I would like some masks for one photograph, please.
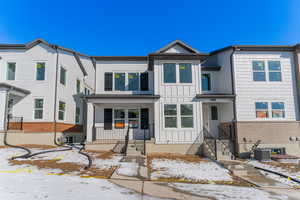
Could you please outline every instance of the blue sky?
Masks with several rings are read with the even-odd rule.
[[[299,12],[300,0],[213,0],[209,1],[203,0],[174,0],[170,1],[164,0],[125,0],[121,1],[113,0],[83,1],[71,0],[41,0],[37,1],[29,0],[2,0],[0,16],[0,43],[25,43],[39,37],[47,41],[91,55],[146,55],[158,49],[176,39],[180,39],[202,52],[207,52],[233,44],[292,44],[300,42],[300,17]]]

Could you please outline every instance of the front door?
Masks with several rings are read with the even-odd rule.
[[[219,108],[217,104],[211,104],[213,105],[209,105],[209,131],[212,135],[214,137],[218,137],[219,132],[218,134],[219,129],[218,131],[219,121]]]

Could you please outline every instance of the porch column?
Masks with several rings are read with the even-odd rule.
[[[9,93],[5,90],[1,90],[3,91],[0,91],[0,131],[6,130],[5,129],[6,123],[6,119],[5,115],[6,117],[5,111],[6,113],[7,97],[7,93]]]
[[[94,107],[93,103],[88,102],[87,105],[87,125],[86,132],[87,142],[91,142],[93,141],[94,127]]]

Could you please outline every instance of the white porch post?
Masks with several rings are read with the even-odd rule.
[[[0,131],[1,131],[5,130],[6,122],[6,116],[5,116],[7,100],[7,93],[9,93],[5,90],[1,91],[0,92]]]
[[[87,105],[87,125],[86,132],[87,142],[91,142],[93,141],[94,127],[94,107],[93,103],[88,102]]]

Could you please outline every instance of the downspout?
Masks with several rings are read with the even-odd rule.
[[[237,122],[236,105],[236,95],[235,78],[234,65],[234,61],[233,56],[236,50],[237,50],[236,47],[233,46],[232,49],[232,51],[230,55],[230,59],[231,77],[232,91],[232,95],[234,95],[233,102],[233,122],[234,144],[233,142],[234,148],[233,146],[234,150],[235,157],[239,156],[238,155],[239,150],[238,146],[237,133]]]
[[[57,84],[58,80],[58,76],[59,60],[59,54],[58,47],[59,46],[55,45],[53,47],[56,51],[57,56],[56,57],[56,68],[55,83],[54,94],[55,92],[54,97],[54,105],[53,112],[54,128],[54,144],[58,146],[62,146],[62,145],[57,143],[56,137],[57,133],[57,122],[56,118],[57,112],[56,113],[57,105],[57,98],[58,82]]]

